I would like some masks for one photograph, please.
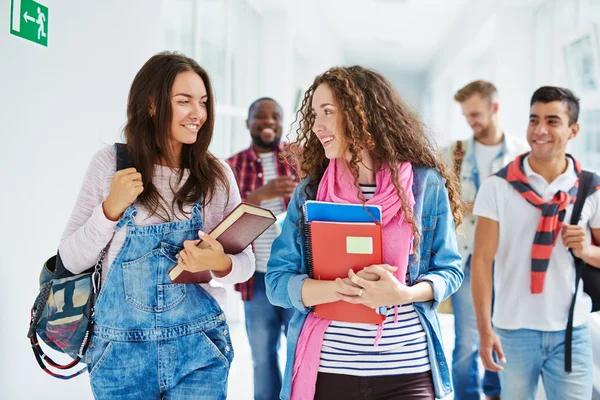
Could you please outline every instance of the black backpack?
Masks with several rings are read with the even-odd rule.
[[[569,310],[566,332],[565,347],[565,372],[571,372],[571,358],[572,340],[574,309],[580,280],[583,281],[583,286],[584,292],[588,294],[592,301],[592,312],[600,310],[600,269],[594,267],[587,264],[581,259],[576,256],[570,248],[569,250],[574,259],[576,272],[575,283],[575,290]],[[575,203],[573,209],[570,224],[577,225],[581,217],[581,213],[586,199],[590,193],[595,181],[598,183],[600,177],[591,172],[583,170],[580,175],[578,191]]]

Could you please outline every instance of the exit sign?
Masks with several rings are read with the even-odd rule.
[[[48,46],[48,9],[47,7],[32,0],[11,0],[11,16],[10,33],[14,35],[36,43],[46,47]]]

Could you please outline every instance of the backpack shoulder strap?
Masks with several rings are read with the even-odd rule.
[[[466,153],[466,141],[454,141],[451,146],[451,155],[452,155],[454,171],[459,181],[460,181],[461,172],[463,160]]]
[[[588,196],[590,192],[591,187],[593,178],[593,173],[582,169],[580,176],[576,199],[574,205],[571,218],[570,224],[574,225],[578,224],[585,201]]]
[[[569,309],[565,338],[565,372],[571,372],[572,368],[572,340],[574,311],[579,285],[585,265],[584,261],[576,256],[570,248],[569,251],[574,259],[575,265],[575,289]],[[582,170],[580,174],[576,199],[574,205],[570,222],[571,225],[578,225],[585,201],[589,194],[594,176],[592,172]]]
[[[133,167],[133,162],[129,151],[125,143],[115,143],[115,147],[117,155],[117,161],[116,170],[118,171],[129,168]]]
[[[118,171],[124,169],[129,168],[133,166],[133,164],[129,150],[127,149],[127,145],[123,143],[115,143],[114,145],[116,152],[117,156],[116,169]],[[78,275],[72,273],[65,267],[59,252],[57,252],[55,264],[55,269],[54,278],[57,279]],[[108,247],[108,244],[105,249],[105,251]]]

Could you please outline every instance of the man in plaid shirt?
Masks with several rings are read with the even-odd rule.
[[[290,197],[298,182],[296,171],[279,157],[284,147],[280,142],[282,131],[282,109],[276,101],[270,98],[261,98],[251,103],[247,123],[252,139],[252,145],[247,149],[236,154],[227,160],[236,176],[243,201],[269,209],[276,215],[284,213],[287,209]],[[254,368],[254,386],[255,400],[278,400],[281,387],[281,371],[279,367],[278,352],[282,330],[286,333],[289,320],[293,314],[293,309],[285,309],[271,305],[266,296],[264,280],[272,243],[278,234],[277,226],[273,225],[252,244],[256,259],[256,272],[250,280],[235,286],[236,290],[240,291],[244,302],[246,328],[251,348]]]

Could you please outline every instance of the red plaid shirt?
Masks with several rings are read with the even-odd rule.
[[[234,155],[227,160],[233,171],[238,184],[242,200],[245,201],[248,194],[261,187],[266,183],[263,180],[263,171],[260,159],[253,147],[252,145],[249,148]],[[298,176],[296,170],[282,160],[280,156],[284,145],[280,143],[278,148],[275,152],[278,176],[291,176],[298,182]],[[249,280],[235,285],[235,289],[241,293],[242,300],[247,301],[252,299],[253,277]],[[284,210],[287,210],[290,198],[284,198]]]

